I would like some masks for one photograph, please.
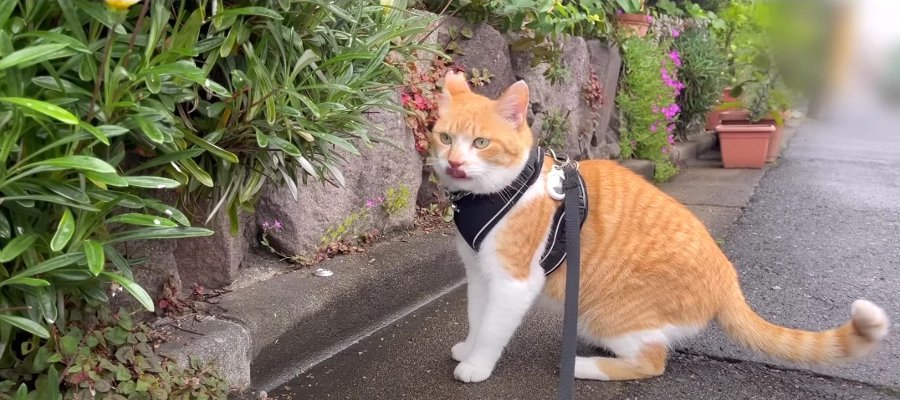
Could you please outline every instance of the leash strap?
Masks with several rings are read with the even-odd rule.
[[[577,328],[580,269],[580,216],[578,212],[569,212],[565,214],[566,234],[567,260],[564,312],[564,320],[561,357],[559,391],[559,400],[565,400],[574,399],[574,387],[575,379],[574,375],[577,338]],[[579,195],[580,187],[577,168],[573,165],[568,165],[565,169],[564,191],[565,195],[564,201],[567,210],[579,210]]]

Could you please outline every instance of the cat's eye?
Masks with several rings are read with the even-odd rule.
[[[483,149],[487,147],[490,143],[490,140],[485,138],[476,138],[473,143],[474,147],[478,149]]]
[[[440,141],[444,144],[448,145],[451,144],[452,140],[451,136],[447,133],[441,133],[440,136]]]

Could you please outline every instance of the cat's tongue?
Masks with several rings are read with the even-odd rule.
[[[461,169],[455,168],[449,168],[449,166],[446,170],[446,173],[452,177],[458,179],[463,179],[467,178],[467,176],[466,172]]]

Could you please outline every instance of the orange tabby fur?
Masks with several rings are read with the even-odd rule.
[[[579,333],[596,344],[619,338],[643,337],[641,333],[676,327],[699,330],[715,319],[734,340],[754,349],[788,361],[818,363],[828,363],[861,356],[871,351],[886,334],[888,322],[883,310],[865,300],[854,303],[852,319],[841,327],[823,332],[810,332],[777,326],[762,319],[747,305],[740,288],[736,271],[704,226],[688,209],[640,177],[613,161],[590,160],[581,162],[579,169],[585,180],[590,207],[581,235],[581,286],[579,300]],[[435,127],[432,139],[435,157],[466,163],[465,155],[442,143],[438,135],[448,132],[461,137],[490,139],[490,145],[475,152],[480,159],[502,168],[522,167],[533,144],[532,133],[523,119],[528,99],[527,86],[520,82],[510,88],[497,102],[471,92],[463,75],[450,73],[445,79],[445,94],[440,102],[440,117]],[[496,237],[502,267],[510,278],[523,281],[533,276],[532,260],[543,250],[552,216],[559,204],[544,193],[540,196],[527,198],[504,218]],[[618,358],[586,358],[599,372],[594,379],[637,379],[663,374],[669,341],[644,342],[633,354],[618,354]],[[559,301],[563,300],[566,273],[564,265],[546,278],[543,290],[546,296]],[[551,161],[548,157],[543,173],[549,169]]]

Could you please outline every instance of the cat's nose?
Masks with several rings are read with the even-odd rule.
[[[448,160],[448,162],[451,168],[456,169],[462,166],[464,163],[463,161],[453,160]]]

